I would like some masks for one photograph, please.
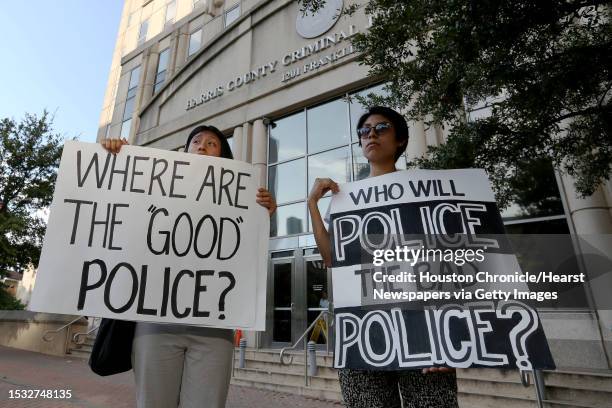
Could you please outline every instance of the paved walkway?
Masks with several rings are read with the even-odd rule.
[[[133,377],[131,372],[102,378],[92,373],[84,360],[64,357],[57,357],[0,346],[0,406],[4,408],[76,408],[131,408],[135,406]],[[281,393],[254,389],[231,385],[229,393],[227,408],[341,408],[340,404]],[[70,390],[72,395],[71,399],[48,399],[40,397],[33,399],[10,399],[10,393],[16,390],[55,390],[56,395],[63,390]]]

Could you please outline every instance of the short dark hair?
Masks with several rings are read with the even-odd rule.
[[[220,157],[228,159],[233,159],[233,155],[227,139],[220,130],[213,126],[200,125],[194,128],[190,133],[187,139],[185,146],[185,151],[188,152],[189,146],[192,139],[201,132],[208,131],[213,133],[217,136],[220,141],[221,147],[221,152]]]
[[[367,119],[372,115],[378,114],[388,119],[391,123],[395,131],[395,136],[397,141],[403,142],[401,146],[395,151],[395,160],[397,161],[406,149],[409,135],[407,122],[401,114],[391,108],[380,106],[371,106],[359,119],[357,125],[357,129],[361,128]],[[362,139],[358,138],[360,147]]]

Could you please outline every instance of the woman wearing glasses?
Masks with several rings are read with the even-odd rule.
[[[348,408],[400,408],[404,400],[404,407],[415,408],[443,407],[448,408],[457,407],[457,388],[454,370],[447,368],[429,368],[422,370],[382,371],[343,369],[338,370],[341,389],[344,400]],[[369,178],[397,171],[395,164],[406,148],[408,140],[408,126],[402,115],[390,108],[377,106],[371,108],[360,117],[357,126],[360,147],[370,166]],[[308,197],[308,206],[312,221],[315,239],[323,260],[327,267],[331,266],[332,252],[330,238],[325,224],[329,222],[329,208],[324,221],[316,204],[327,192],[337,193],[339,188],[336,182],[328,178],[317,178]]]

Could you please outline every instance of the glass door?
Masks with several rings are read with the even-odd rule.
[[[302,336],[311,323],[316,322],[314,326],[306,335],[306,339],[315,341],[320,348],[325,349],[328,342],[332,335],[324,318],[319,316],[322,311],[329,310],[331,299],[330,294],[331,270],[327,269],[323,263],[319,254],[312,248],[299,248],[294,250],[272,253],[270,259],[268,281],[267,310],[267,329],[263,336],[263,347],[281,348],[292,345]]]
[[[294,309],[295,305],[294,296],[295,291],[294,286],[295,265],[294,258],[284,258],[282,259],[272,259],[270,267],[270,277],[268,280],[268,300],[267,305],[269,326],[266,332],[267,341],[264,342],[273,347],[283,347],[291,344],[295,338],[294,333],[297,328],[294,322]]]
[[[320,316],[321,312],[330,310],[331,304],[331,288],[330,284],[331,280],[331,271],[324,264],[320,256],[312,251],[314,250],[304,250],[303,263],[304,278],[305,284],[302,290],[305,295],[304,308],[306,312],[305,330],[315,321],[314,327],[309,332],[307,336],[308,340],[315,341],[320,348],[325,348],[327,343],[331,341],[331,335],[329,325],[325,322],[332,322],[329,316]]]

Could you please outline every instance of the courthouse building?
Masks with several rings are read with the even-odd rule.
[[[101,115],[98,137],[126,137],[131,144],[181,151],[189,131],[198,124],[216,125],[228,137],[236,159],[255,164],[278,202],[278,209],[271,222],[269,250],[267,329],[264,333],[247,333],[248,347],[262,352],[292,345],[326,306],[332,295],[330,271],[322,265],[312,235],[305,199],[316,177],[330,177],[339,182],[358,180],[368,175],[368,165],[361,153],[354,128],[363,108],[352,96],[382,91],[381,79],[368,76],[368,68],[358,64],[350,38],[356,33],[367,30],[372,21],[361,11],[350,17],[338,17],[336,10],[344,6],[342,0],[327,0],[327,6],[315,16],[301,15],[296,0],[125,0]],[[550,377],[556,385],[547,385],[548,398],[561,401],[570,398],[563,393],[589,392],[590,380],[606,384],[612,394],[609,375],[612,361],[612,319],[604,312],[578,308],[570,312],[540,311],[553,355],[561,371],[582,373],[574,388],[569,387],[567,377]],[[576,199],[571,180],[557,175],[551,168],[538,174],[547,185],[547,205],[543,209],[539,202],[515,204],[503,213],[508,233],[551,233],[612,234],[612,192],[609,185],[586,199]],[[530,391],[523,396],[508,385],[518,379],[518,372],[491,377],[489,372],[470,370],[460,376],[460,391],[466,406],[478,406],[475,401],[513,401],[515,405],[533,398]],[[409,121],[410,137],[406,156],[400,159],[400,167],[426,151],[427,146],[445,143],[444,129],[426,127],[422,121]],[[586,287],[581,295],[597,310],[599,295],[595,288]],[[478,110],[465,113],[468,120],[486,113]],[[329,196],[320,201],[320,209],[328,207]],[[253,377],[251,385],[266,383]]]

